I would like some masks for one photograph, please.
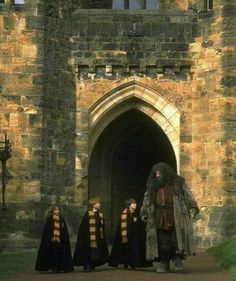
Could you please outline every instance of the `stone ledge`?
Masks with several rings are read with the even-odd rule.
[[[76,15],[104,15],[102,16],[110,15],[151,15],[170,16],[193,16],[197,13],[191,10],[181,11],[173,10],[169,11],[151,10],[139,10],[119,9],[78,9],[73,13],[74,17]]]

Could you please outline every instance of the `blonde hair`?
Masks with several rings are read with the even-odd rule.
[[[89,207],[91,207],[96,203],[101,203],[101,201],[99,197],[93,197],[95,198],[91,198],[89,201]]]

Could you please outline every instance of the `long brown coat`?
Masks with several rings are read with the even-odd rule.
[[[183,178],[178,176],[179,180],[172,184],[172,187],[174,190],[173,202],[174,206],[174,216],[175,226],[177,241],[178,250],[182,255],[187,256],[195,254],[195,246],[193,234],[193,227],[192,220],[190,214],[191,209],[199,210],[195,199],[191,191],[187,186]],[[158,251],[158,243],[156,226],[155,213],[155,191],[151,189],[147,189],[144,196],[143,204],[141,210],[141,218],[147,217],[146,236],[146,258],[148,261],[152,261],[159,256]]]

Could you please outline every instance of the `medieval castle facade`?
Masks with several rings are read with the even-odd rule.
[[[100,195],[107,222],[108,236],[112,233],[125,197],[135,197],[140,205],[145,189],[145,182],[153,164],[161,161],[169,163],[186,179],[197,199],[201,210],[201,217],[195,224],[196,236],[199,247],[209,247],[226,237],[236,234],[236,225],[234,219],[236,212],[236,2],[227,0],[46,0],[0,0],[0,142],[6,133],[12,144],[12,156],[6,163],[13,178],[8,181],[5,194],[7,211],[0,210],[0,247],[20,246],[26,247],[35,245],[35,238],[39,237],[42,225],[43,214],[49,205],[56,202],[62,206],[72,237],[76,234],[81,215],[86,208],[88,196]]]

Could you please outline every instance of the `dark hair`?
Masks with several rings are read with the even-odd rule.
[[[152,168],[146,184],[148,190],[152,189],[150,188],[155,188],[155,186],[157,183],[156,176],[156,172],[159,171],[161,173],[162,179],[163,184],[167,184],[171,182],[177,177],[178,177],[177,173],[174,170],[169,164],[162,162],[159,163],[154,165]]]
[[[125,200],[125,206],[128,208],[132,203],[136,203],[136,200],[132,198],[129,198]]]

